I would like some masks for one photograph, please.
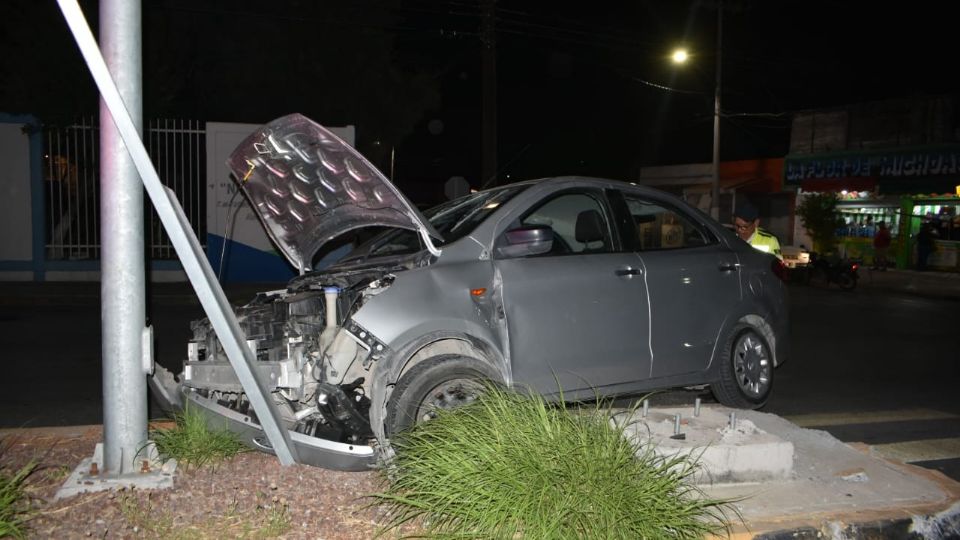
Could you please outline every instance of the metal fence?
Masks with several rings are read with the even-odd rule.
[[[46,126],[44,158],[45,210],[44,216],[46,255],[49,260],[80,260],[100,258],[99,161],[99,127],[93,119],[84,119],[69,126]],[[154,119],[148,123],[144,141],[162,182],[175,192],[201,244],[206,242],[205,131],[201,122],[192,120]],[[145,241],[152,259],[169,259],[175,257],[175,252],[149,200],[145,196]]]

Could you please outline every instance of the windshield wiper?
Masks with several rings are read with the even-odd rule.
[[[402,233],[402,231],[395,230],[387,233],[380,239],[373,242],[368,250],[360,257],[360,262],[366,262],[373,254],[396,236]]]

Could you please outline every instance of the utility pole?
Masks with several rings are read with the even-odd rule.
[[[482,141],[481,187],[497,185],[497,80],[496,57],[495,0],[484,0],[481,35],[482,51]]]
[[[722,26],[723,0],[717,0],[717,35],[716,58],[716,76],[715,85],[713,147],[713,154],[710,213],[713,218],[719,220],[719,174],[720,152],[720,126],[721,104],[721,77],[722,55]]]

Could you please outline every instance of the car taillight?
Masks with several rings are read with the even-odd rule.
[[[859,265],[857,263],[853,263],[855,264],[852,264],[852,271],[856,271],[858,269]]]
[[[787,282],[788,278],[787,269],[786,265],[780,260],[775,258],[771,264],[771,269],[774,274],[783,282]]]

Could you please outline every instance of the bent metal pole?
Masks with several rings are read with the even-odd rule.
[[[76,41],[115,124],[134,163],[149,196],[205,312],[208,317],[241,384],[256,413],[262,428],[281,464],[290,466],[297,461],[296,448],[292,445],[289,432],[281,426],[279,412],[270,398],[270,394],[254,370],[256,360],[254,354],[246,344],[245,336],[213,271],[173,191],[163,186],[99,50],[77,0],[58,0],[58,4]]]

